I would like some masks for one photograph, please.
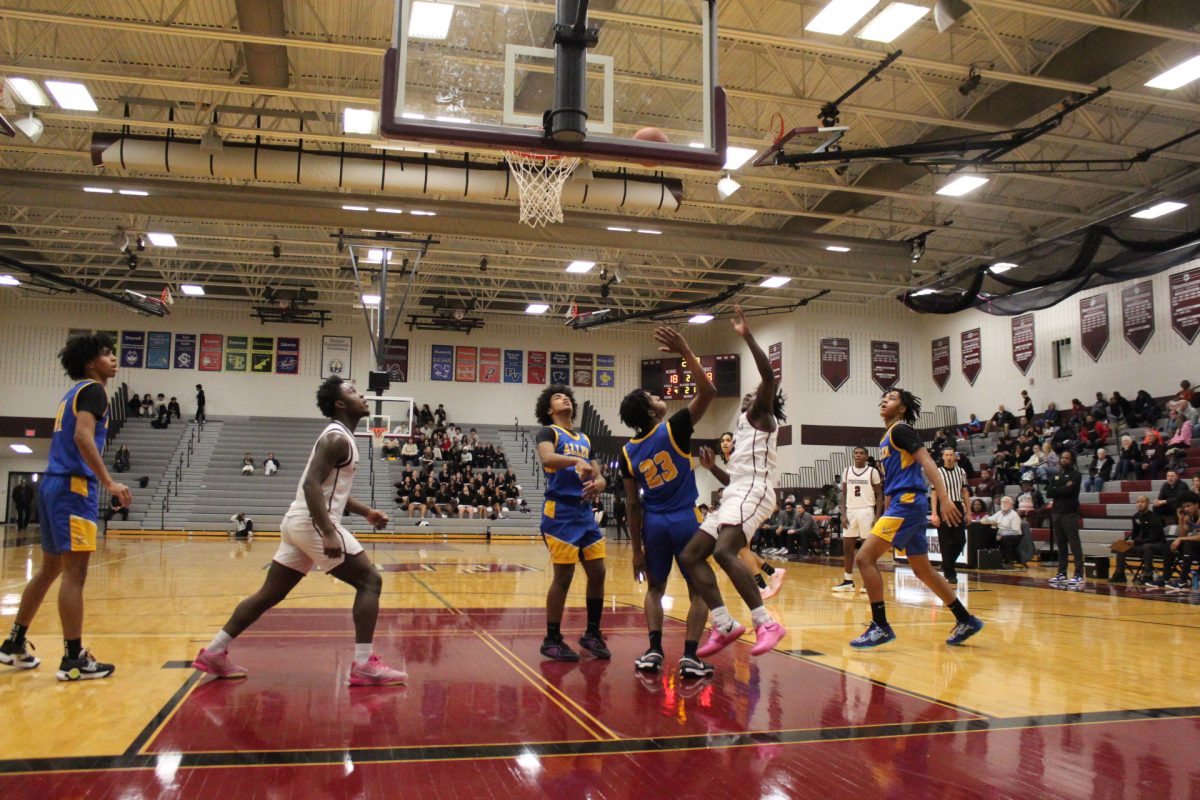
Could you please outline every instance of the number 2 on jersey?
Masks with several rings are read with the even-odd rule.
[[[664,451],[660,451],[651,458],[646,459],[639,463],[638,468],[645,479],[648,488],[656,488],[675,479],[678,475],[677,469],[669,454]]]

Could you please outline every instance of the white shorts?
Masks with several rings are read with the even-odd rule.
[[[725,489],[720,506],[706,517],[699,529],[717,539],[721,526],[737,526],[742,529],[748,543],[758,528],[776,508],[776,497],[774,488],[767,484],[760,482],[756,484],[730,485]]]
[[[847,509],[847,517],[846,524],[843,530],[843,538],[860,538],[864,539],[871,533],[875,520],[875,508]]]
[[[281,523],[281,541],[273,560],[284,566],[306,575],[315,566],[323,571],[328,572],[342,564],[346,557],[354,555],[364,550],[353,534],[339,525],[334,524],[341,540],[344,556],[337,558],[330,558],[325,555],[321,536],[309,517],[300,515],[285,515]]]

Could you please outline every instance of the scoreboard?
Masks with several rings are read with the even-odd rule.
[[[692,398],[696,393],[695,367],[677,358],[646,359],[642,361],[642,388],[666,400]],[[699,357],[700,366],[715,385],[718,397],[740,397],[740,357],[737,353]]]

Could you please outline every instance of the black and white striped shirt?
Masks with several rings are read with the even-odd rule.
[[[946,487],[947,492],[952,501],[959,505],[962,505],[963,491],[967,484],[967,479],[965,471],[961,467],[957,466],[952,469],[948,469],[943,465],[938,468]]]

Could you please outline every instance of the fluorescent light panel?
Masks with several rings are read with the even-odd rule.
[[[45,85],[57,104],[63,109],[68,110],[91,111],[97,111],[98,107],[84,83],[47,80]]]
[[[738,191],[742,187],[739,183],[731,177],[727,175],[718,181],[717,186],[718,195],[722,199],[727,199]]]
[[[380,248],[369,248],[367,254],[367,256],[364,260],[369,263],[382,263],[384,256],[384,249]]]
[[[378,207],[374,210],[379,213],[396,214],[402,214],[404,213],[403,209],[394,208],[386,207]]]
[[[346,107],[343,112],[343,132],[350,134],[372,134],[376,131],[377,123],[377,113],[370,109]]]
[[[587,273],[596,266],[594,261],[577,260],[570,263],[566,268],[566,272],[580,274]]]
[[[893,2],[882,11],[855,35],[859,38],[872,41],[889,42],[898,37],[927,14],[929,9],[927,7],[900,2]]]
[[[15,452],[21,454],[30,454],[33,452],[31,448],[26,445],[22,444],[10,444],[10,448]]]
[[[437,213],[435,212],[423,210],[414,210],[409,213],[415,216],[429,216],[427,217],[437,216]]]
[[[970,175],[966,175],[958,178],[937,190],[937,194],[945,196],[959,197],[971,192],[990,181],[988,178]]]
[[[997,262],[989,268],[992,273],[999,274],[1010,270],[1017,267],[1018,264],[1011,262]]]
[[[9,274],[0,275],[0,286],[19,286],[21,282],[16,278]]]
[[[791,278],[782,276],[773,276],[765,279],[757,286],[767,288],[777,288],[785,285],[790,282]]]
[[[370,211],[369,207],[365,206],[355,205],[343,205],[341,210],[352,211]]]
[[[409,38],[443,40],[447,38],[455,7],[452,3],[437,3],[424,0],[416,0],[412,4],[408,32]]]
[[[1173,201],[1165,201],[1135,213],[1130,216],[1140,219],[1156,219],[1184,208],[1187,204]]]
[[[729,146],[726,151],[727,155],[724,170],[737,170],[747,162],[750,158],[756,154],[756,150],[748,148]]]
[[[119,190],[119,194],[127,196],[148,196],[149,192],[144,190],[126,189]]]
[[[842,246],[831,245],[824,248],[828,251],[841,253],[850,252],[850,248]]]
[[[662,235],[662,231],[653,229],[637,229],[637,232],[641,234],[654,235]]]
[[[187,296],[205,296],[205,291],[202,286],[193,284],[181,284],[180,291]]]
[[[368,306],[378,306],[381,301],[381,297],[379,294],[365,293],[361,295],[362,304]]]
[[[878,0],[832,0],[805,26],[805,30],[812,32],[839,35],[844,34],[878,4]]]
[[[1200,56],[1196,56],[1159,75],[1144,84],[1146,87],[1173,90],[1180,88],[1200,78]]]
[[[151,232],[146,235],[152,245],[162,247],[176,247],[177,243],[175,238],[171,233]]]
[[[526,306],[525,314],[541,314],[546,313],[549,309],[549,305],[542,303],[532,303]]]
[[[92,187],[86,186],[82,188],[86,193],[109,194],[113,194],[113,190],[109,188],[101,187]]]
[[[631,228],[616,226],[608,226],[607,229],[608,231],[619,232],[631,232],[634,230]]]
[[[31,106],[42,107],[50,105],[50,101],[46,94],[36,82],[27,78],[13,77],[6,81],[13,94],[24,103]]]
[[[701,314],[697,314],[689,318],[688,322],[692,324],[704,324],[713,320],[714,316],[710,314],[702,313]]]

